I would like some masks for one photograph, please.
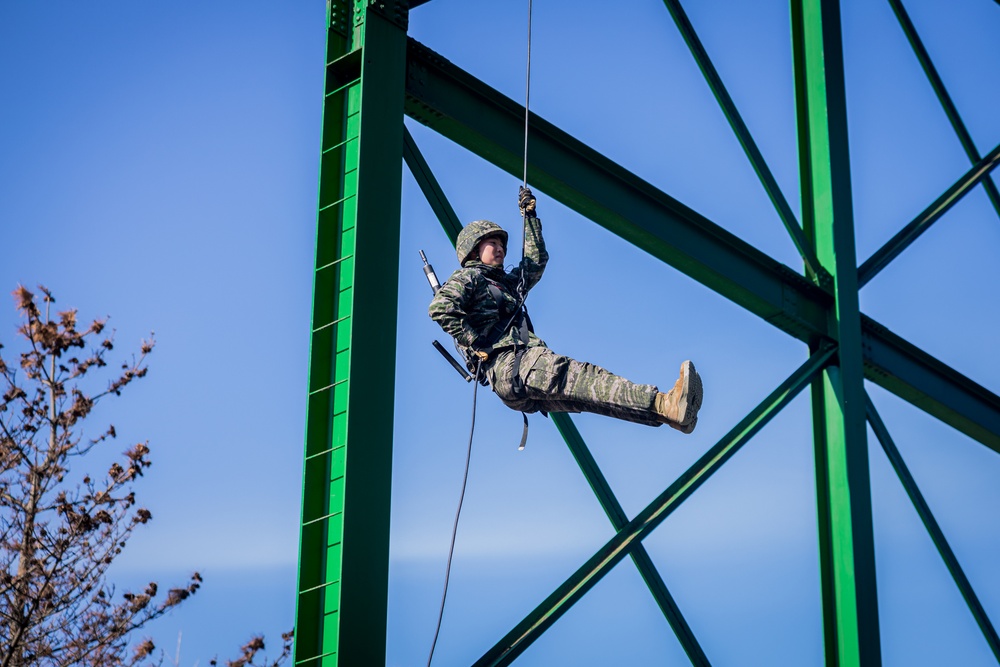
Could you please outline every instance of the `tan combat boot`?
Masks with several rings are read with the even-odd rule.
[[[702,403],[702,381],[691,361],[684,361],[680,368],[680,376],[670,391],[666,393],[658,393],[655,399],[654,407],[662,422],[686,434],[691,433],[697,424],[697,415]]]

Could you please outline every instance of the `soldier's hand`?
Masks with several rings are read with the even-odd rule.
[[[489,353],[484,350],[472,350],[474,356],[478,358],[482,362],[488,361],[489,357]]]
[[[529,216],[534,217],[536,214],[536,199],[530,189],[522,186],[519,187],[518,205],[522,216]]]

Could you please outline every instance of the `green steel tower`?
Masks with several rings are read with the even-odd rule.
[[[551,415],[614,528],[614,536],[480,658],[476,665],[509,665],[621,560],[630,559],[694,665],[709,665],[709,659],[643,545],[643,540],[803,390],[811,393],[824,646],[827,665],[880,665],[881,654],[868,445],[877,443],[885,452],[996,659],[1000,662],[1000,639],[866,391],[866,379],[994,451],[1000,453],[1000,398],[860,312],[859,290],[971,190],[981,185],[1000,216],[1000,196],[989,172],[1000,162],[1000,145],[983,155],[976,147],[900,0],[888,1],[968,156],[969,170],[859,267],[856,258],[840,3],[836,0],[791,0],[791,35],[802,212],[798,221],[679,1],[663,0],[802,259],[802,271],[790,269],[545,120],[532,116],[528,182],[542,192],[803,343],[805,362],[644,509],[628,517],[568,414]],[[525,108],[407,36],[408,12],[428,0],[328,0],[328,32],[297,609],[296,665],[385,665],[388,589],[390,490],[393,434],[391,392],[394,382],[396,339],[397,263],[400,236],[401,162],[405,162],[453,243],[461,224],[402,120],[407,116],[520,179]],[[879,442],[868,443],[869,426]]]

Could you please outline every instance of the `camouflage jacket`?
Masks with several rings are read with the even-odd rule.
[[[542,236],[540,218],[528,218],[525,233],[525,249],[524,256],[518,266],[508,273],[501,267],[490,266],[478,261],[471,261],[451,275],[434,297],[429,307],[429,316],[462,346],[487,350],[514,345],[515,340],[511,331],[506,331],[497,341],[492,341],[491,329],[500,322],[501,312],[495,299],[489,294],[490,281],[500,289],[504,302],[504,310],[511,314],[517,305],[517,288],[523,273],[526,290],[530,290],[540,280],[548,259]],[[528,347],[545,346],[545,342],[530,332]]]

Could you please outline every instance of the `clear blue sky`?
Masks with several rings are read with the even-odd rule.
[[[159,342],[148,378],[98,417],[114,422],[123,441],[149,439],[155,464],[138,490],[156,520],[134,539],[115,572],[120,582],[179,581],[196,568],[207,577],[203,592],[151,632],[172,657],[181,630],[183,666],[230,654],[253,631],[276,636],[292,624],[325,35],[323,2],[134,2],[8,3],[0,4],[0,169],[1,289],[42,282],[86,317],[111,315],[122,355],[153,329]],[[691,436],[583,415],[575,420],[628,514],[640,510],[804,360],[805,347],[673,269],[666,267],[537,192],[552,263],[529,301],[537,331],[555,349],[640,381],[670,384],[682,359],[694,358],[706,382],[706,400],[698,430]],[[535,2],[531,109],[783,263],[798,268],[796,253],[662,3]],[[794,402],[644,543],[714,665],[814,665],[822,661],[810,415],[805,395]],[[516,452],[521,417],[482,393],[469,487],[436,664],[469,664],[611,537],[612,530],[552,424],[534,416],[527,451]],[[443,279],[456,265],[453,252],[410,176],[404,172],[395,433],[388,665],[423,664],[434,627],[469,424],[470,392],[429,346],[443,335],[425,315],[429,295],[416,250],[424,249]],[[968,162],[886,2],[845,1],[843,12],[858,260],[869,256],[969,168]],[[979,187],[861,292],[864,312],[994,392],[1000,391],[1000,361],[991,345],[1000,322],[994,269],[1000,221]],[[992,664],[988,649],[875,441],[870,437],[883,652],[885,665]],[[999,456],[870,384],[872,396],[994,623],[1000,623]],[[787,3],[686,2],[686,9],[782,188],[799,211]],[[685,664],[683,653],[631,564],[626,560],[521,657],[518,665]],[[1000,142],[1000,6],[990,0],[944,3],[910,0],[905,3],[982,154]],[[410,34],[517,101],[523,98],[526,3],[433,1],[412,12]],[[517,181],[408,119],[409,126],[462,220],[488,217],[508,227],[518,247]],[[13,307],[0,307],[0,342],[12,337]]]

